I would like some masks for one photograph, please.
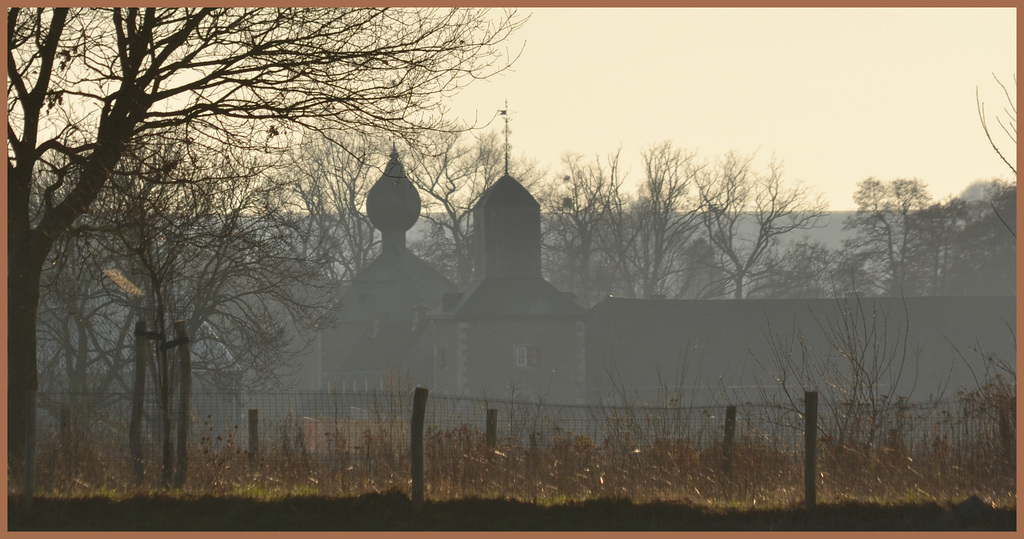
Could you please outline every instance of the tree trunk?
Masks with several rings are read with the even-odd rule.
[[[734,299],[743,299],[744,295],[744,275],[737,275],[734,279]]]
[[[122,155],[127,140],[132,136],[137,116],[149,106],[132,99],[118,99],[111,112],[102,119],[95,149],[81,169],[79,181],[63,201],[43,212],[37,228],[32,228],[31,204],[28,199],[36,155],[26,160],[27,149],[16,153],[17,166],[8,166],[8,464],[14,463],[19,469],[24,457],[26,396],[29,391],[36,391],[38,387],[36,348],[36,326],[40,296],[40,285],[42,269],[51,252],[55,240],[67,231],[76,218],[87,212]]]
[[[23,463],[26,437],[25,411],[27,394],[38,389],[36,349],[36,325],[40,295],[39,287],[43,262],[52,242],[41,236],[21,240],[17,246],[8,245],[8,463],[11,473],[18,474]]]

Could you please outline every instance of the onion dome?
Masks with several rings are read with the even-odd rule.
[[[404,232],[412,228],[419,218],[421,206],[421,200],[417,190],[408,178],[400,161],[397,150],[393,148],[385,171],[367,193],[366,202],[367,215],[374,227],[383,232]]]

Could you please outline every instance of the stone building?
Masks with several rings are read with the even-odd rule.
[[[366,210],[371,223],[381,232],[382,249],[378,257],[356,276],[343,293],[338,307],[331,313],[332,325],[322,332],[320,339],[321,359],[321,388],[340,391],[366,390],[384,387],[388,376],[399,376],[402,382],[431,387],[433,374],[432,364],[433,348],[430,340],[428,312],[439,308],[442,294],[455,290],[455,286],[431,266],[408,250],[406,243],[406,233],[419,219],[421,202],[418,192],[406,175],[397,151],[393,150],[384,172],[367,193]]]
[[[684,404],[739,404],[762,401],[781,392],[783,383],[798,394],[802,385],[811,390],[830,385],[842,387],[856,379],[871,383],[880,394],[890,394],[919,402],[953,396],[958,389],[974,390],[994,374],[1016,369],[1016,297],[849,297],[834,299],[657,300],[610,298],[594,306],[587,315],[587,402],[666,404],[674,399]]]
[[[576,303],[572,294],[559,291],[541,276],[541,237],[539,204],[519,182],[506,173],[484,193],[473,209],[475,254],[473,279],[460,291],[444,294],[440,309],[432,314],[434,337],[434,391],[442,394],[505,399],[511,398],[552,403],[583,403],[585,398],[584,326],[586,312]]]
[[[884,361],[874,383],[883,391],[914,400],[927,400],[978,386],[995,365],[1015,370],[1016,297],[933,297],[782,300],[682,300],[609,298],[584,311],[570,293],[560,292],[542,277],[540,206],[531,194],[507,173],[485,191],[473,209],[474,277],[460,290],[406,248],[405,235],[419,217],[420,198],[394,151],[385,171],[367,195],[367,214],[382,236],[382,253],[348,286],[334,315],[336,324],[321,334],[321,388],[344,391],[382,388],[388,375],[400,375],[402,383],[428,387],[433,394],[533,401],[557,404],[607,403],[696,404],[759,402],[779,387],[780,353],[792,358],[788,384],[801,387],[796,370],[841,378],[850,367],[841,345],[854,323],[860,332],[861,352]],[[825,379],[803,385],[831,382]]]

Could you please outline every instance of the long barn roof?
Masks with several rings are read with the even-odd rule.
[[[780,300],[647,300],[610,298],[591,308],[587,324],[587,385],[592,397],[627,391],[635,395],[651,395],[667,388],[690,388],[698,401],[719,398],[731,388],[734,400],[741,394],[752,398],[757,385],[777,385],[771,378],[780,373],[777,351],[791,351],[798,363],[806,358],[808,370],[829,361],[835,373],[846,367],[837,342],[852,332],[862,336],[859,340],[877,355],[907,359],[898,378],[899,394],[918,400],[938,397],[941,382],[948,381],[946,395],[958,387],[973,387],[984,378],[986,362],[990,370],[997,367],[982,356],[990,355],[1003,365],[1015,366],[1016,301],[1014,297],[964,297],[854,298],[844,299]],[[885,384],[897,381],[895,369],[880,376]],[[847,322],[856,321],[858,329],[851,332]],[[906,342],[906,356],[898,346]]]

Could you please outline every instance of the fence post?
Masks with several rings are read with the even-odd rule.
[[[725,430],[723,444],[723,451],[722,468],[725,475],[731,474],[732,462],[732,457],[734,441],[737,407],[734,405],[729,405],[726,410],[725,425]]]
[[[23,492],[24,506],[26,511],[31,510],[35,491],[35,457],[37,428],[36,423],[37,395],[36,391],[28,391],[26,395],[26,437],[24,479]]]
[[[66,445],[68,441],[68,437],[71,430],[71,411],[69,407],[65,405],[61,405],[59,409],[59,423],[60,441],[62,445]]]
[[[71,408],[62,404],[59,409],[59,445],[63,451],[67,451],[71,443],[72,424],[71,417]]]
[[[537,443],[537,432],[534,430],[529,433],[529,447],[527,457],[527,466],[531,482],[534,478],[539,466],[539,451]]]
[[[136,357],[132,401],[131,416],[129,428],[129,444],[134,484],[136,488],[140,487],[143,479],[144,465],[142,446],[142,425],[146,378],[145,371],[148,360],[148,329],[146,321],[137,321],[135,335]]]
[[[814,511],[816,504],[816,465],[817,443],[817,414],[818,396],[817,392],[805,391],[805,398],[805,504],[808,512]]]
[[[496,444],[497,416],[497,409],[488,408],[486,411],[486,441],[488,449],[494,450]]]
[[[179,396],[179,408],[177,446],[177,464],[174,481],[175,488],[182,488],[187,475],[188,459],[187,447],[190,418],[191,370],[191,362],[189,342],[185,320],[178,320],[174,322],[175,336],[175,342],[179,349],[180,389]]]
[[[161,429],[161,468],[160,487],[165,490],[170,484],[173,478],[173,446],[171,436],[173,420],[171,409],[171,376],[164,332],[163,324],[159,323],[157,329],[160,335],[157,340],[157,353],[159,373],[158,392],[160,401]]]
[[[1009,411],[1005,406],[999,410],[999,418],[998,427],[1001,445],[1003,459],[1005,463],[1012,463],[1015,452],[1014,436],[1011,430],[1011,423],[1009,417]]]
[[[249,457],[254,458],[258,450],[258,439],[259,429],[258,425],[259,421],[258,416],[258,409],[248,409],[248,439]]]
[[[414,394],[411,427],[411,463],[412,485],[411,501],[414,514],[421,513],[423,504],[424,490],[423,435],[426,403],[428,392],[427,388],[417,387]]]

